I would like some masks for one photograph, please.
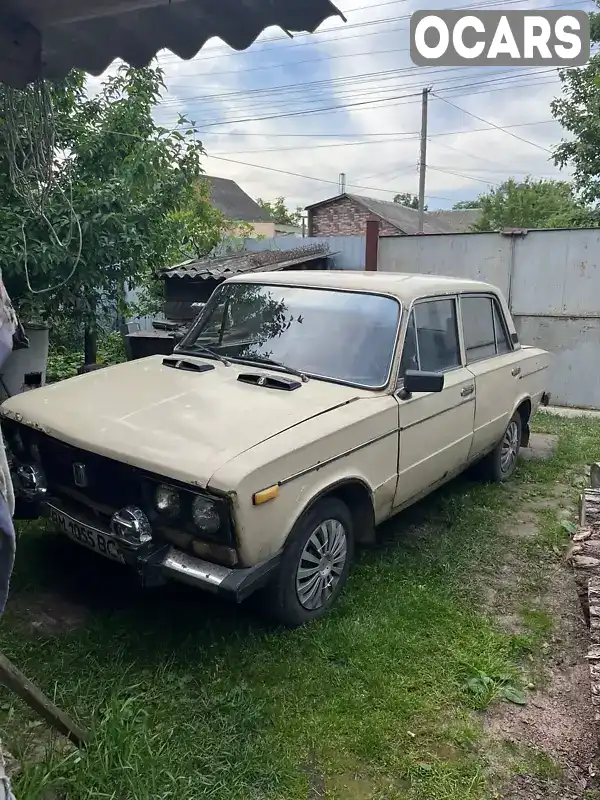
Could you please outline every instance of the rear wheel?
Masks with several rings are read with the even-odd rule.
[[[296,627],[324,615],[334,603],[345,585],[353,555],[353,524],[350,512],[346,505],[336,498],[327,498],[315,504],[298,522],[288,541],[277,576],[267,591],[270,613],[288,627]]]
[[[491,453],[490,453],[480,462],[478,472],[483,479],[490,482],[503,482],[510,478],[516,467],[520,448],[522,433],[522,419],[520,414],[517,410],[510,421],[501,440]]]

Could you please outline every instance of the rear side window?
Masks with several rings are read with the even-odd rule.
[[[468,296],[461,298],[461,311],[467,364],[505,353],[511,350],[506,329],[498,303],[495,299],[488,296]]]
[[[454,299],[424,301],[416,305],[411,313],[407,329],[401,363],[401,375],[408,369],[414,369],[435,372],[442,372],[460,366],[460,352],[457,327],[456,304]]]
[[[496,340],[497,352],[498,355],[506,353],[512,350],[508,336],[508,332],[497,300],[493,300],[494,320],[494,324]]]

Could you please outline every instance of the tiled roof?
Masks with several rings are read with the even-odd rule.
[[[419,233],[418,210],[390,201],[379,200],[374,198],[346,193],[319,202],[306,207],[309,211],[326,204],[331,203],[346,197],[368,209],[373,214],[379,217],[395,227],[404,234],[414,234]],[[472,210],[440,211],[425,212],[423,233],[455,233],[468,231],[470,227],[478,218],[480,213],[476,208]]]
[[[481,210],[477,209],[458,209],[447,211],[433,211],[427,212],[427,218],[434,221],[436,225],[441,225],[447,228],[448,232],[455,233],[467,232],[471,230],[471,226],[478,220],[481,215]]]
[[[343,14],[328,0],[221,0],[217,3],[212,0],[4,0],[0,17],[0,81],[19,88],[38,77],[62,78],[74,67],[95,75],[100,74],[118,57],[135,67],[147,66],[159,50],[166,48],[182,59],[190,59],[214,36],[237,50],[247,49],[267,27],[277,25],[285,31],[313,31],[327,18]]]
[[[243,222],[271,222],[271,216],[264,210],[247,194],[241,188],[235,181],[211,176],[202,176],[210,183],[210,198],[213,205],[220,210],[227,220]]]
[[[168,279],[172,277],[202,279],[225,279],[234,275],[247,272],[279,270],[301,264],[310,261],[327,257],[329,253],[328,245],[309,245],[284,251],[274,250],[255,252],[241,252],[218,257],[208,257],[179,264],[162,271],[162,276]]]

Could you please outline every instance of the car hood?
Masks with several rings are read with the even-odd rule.
[[[188,361],[214,364],[214,369],[204,372],[184,371],[163,365],[163,356],[153,356],[106,368],[14,396],[1,405],[2,413],[74,446],[178,480],[206,487],[212,475],[229,460],[269,438],[310,418],[350,402],[368,393],[361,390],[314,379],[289,392],[237,381],[239,373],[282,374],[248,365],[225,364],[186,357]]]

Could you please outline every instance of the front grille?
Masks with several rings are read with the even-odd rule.
[[[156,485],[165,479],[137,468],[70,445],[38,430],[3,418],[2,427],[9,449],[13,450],[11,444],[17,431],[22,440],[23,452],[12,452],[16,461],[31,461],[33,453],[37,449],[42,468],[46,477],[49,496],[87,509],[105,524],[109,524],[113,513],[127,506],[138,506],[147,514],[157,533],[166,528],[164,521],[157,517],[154,507],[154,494]],[[203,535],[203,539],[212,540],[228,545],[234,545],[235,539],[228,500],[211,495],[211,500],[216,503],[221,520],[221,528],[215,536]],[[185,517],[173,526],[198,538],[199,534],[191,520],[189,508],[192,499],[198,491],[190,492],[190,487],[180,485],[187,503]],[[81,466],[85,473],[85,486],[79,485],[82,476]]]
[[[60,497],[71,497],[75,494],[83,500],[88,499],[91,505],[102,506],[109,510],[115,511],[127,505],[138,505],[143,507],[147,505],[146,492],[141,472],[133,467],[70,445],[31,427],[3,420],[2,425],[9,447],[16,431],[21,436],[24,453],[12,452],[17,461],[30,460],[36,449],[48,483],[49,494]]]

